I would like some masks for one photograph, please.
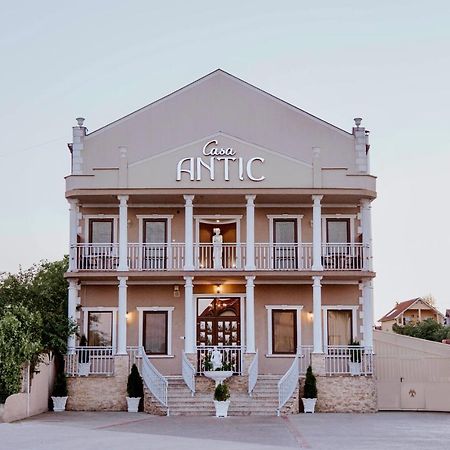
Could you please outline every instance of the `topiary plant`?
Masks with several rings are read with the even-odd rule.
[[[312,371],[312,369],[310,365],[306,371],[306,375],[304,389],[304,393],[303,398],[308,399],[318,398],[317,397],[317,392],[316,379]]]
[[[132,398],[136,398],[138,397],[143,398],[144,396],[143,383],[136,364],[133,364],[131,371],[128,377],[127,388],[128,397]]]
[[[88,349],[82,348],[78,350],[78,362],[81,363],[88,363],[90,358]],[[82,347],[87,347],[87,340],[85,335],[82,335],[80,341],[79,346]]]
[[[214,394],[214,400],[221,402],[226,401],[230,398],[230,395],[228,385],[224,383],[221,383],[216,386]]]
[[[350,361],[353,363],[360,363],[362,358],[362,349],[358,348],[350,348]],[[354,340],[352,340],[349,345],[352,346],[359,346],[361,342]]]
[[[67,381],[65,373],[63,371],[59,371],[56,375],[55,381],[52,394],[53,397],[68,397]]]

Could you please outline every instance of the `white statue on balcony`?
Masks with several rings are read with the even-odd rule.
[[[212,239],[213,247],[213,268],[216,269],[222,269],[222,251],[223,237],[220,233],[220,228],[214,228],[214,234]]]
[[[211,359],[212,367],[214,371],[222,367],[222,357],[221,353],[217,348],[215,345],[211,354]]]

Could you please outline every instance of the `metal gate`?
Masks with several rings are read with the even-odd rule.
[[[378,410],[413,410],[436,411],[450,411],[450,345],[443,344],[410,337],[388,332],[374,331],[375,362],[375,375],[377,380],[378,400]]]

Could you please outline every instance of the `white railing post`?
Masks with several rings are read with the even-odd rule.
[[[247,201],[246,208],[246,261],[245,270],[255,270],[255,244],[254,240],[255,224],[255,208],[254,201],[257,195],[246,195],[245,197]]]
[[[195,378],[196,370],[192,364],[190,362],[187,357],[185,352],[183,350],[182,359],[182,375],[185,382],[187,386],[190,390],[191,391],[191,395],[194,396],[196,388],[195,385]]]
[[[190,271],[195,269],[194,262],[194,253],[193,230],[193,203],[194,195],[184,195],[185,203],[185,261],[184,270]]]
[[[322,251],[322,244],[321,209],[321,199],[324,197],[321,195],[312,195],[313,203],[313,263],[312,270],[319,271],[323,270],[322,263],[321,255]]]
[[[117,270],[122,271],[128,271],[128,216],[127,207],[128,195],[119,195],[118,198],[120,203],[119,204],[119,264]]]

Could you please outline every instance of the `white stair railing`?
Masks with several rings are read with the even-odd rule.
[[[182,375],[185,382],[188,388],[190,389],[192,396],[194,396],[195,392],[195,379],[196,371],[195,367],[191,364],[186,355],[184,351],[183,350],[182,361]]]
[[[156,368],[150,361],[148,357],[145,352],[144,348],[141,346],[139,350],[142,362],[141,369],[141,375],[145,384],[150,391],[154,396],[161,404],[167,408],[167,415],[169,415],[168,404],[168,381]]]
[[[277,416],[281,415],[281,409],[293,394],[299,382],[299,366],[298,355],[296,355],[293,362],[291,366],[285,374],[279,381],[278,383],[279,405],[277,411]]]
[[[248,392],[249,396],[251,396],[257,382],[258,376],[258,350],[256,350],[256,352],[252,362],[249,367],[248,372]]]

